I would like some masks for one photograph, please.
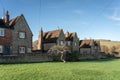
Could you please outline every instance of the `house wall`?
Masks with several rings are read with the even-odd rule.
[[[28,53],[28,48],[29,50],[32,49],[32,33],[28,25],[23,16],[21,16],[21,17],[18,21],[14,26],[14,30],[12,30],[12,37],[13,35],[12,40],[12,53],[15,54],[19,52],[19,48],[20,46],[24,46],[26,49],[26,53]],[[24,39],[20,39],[19,36],[19,32],[21,31],[25,32],[25,38]]]
[[[5,36],[1,37],[0,35],[0,45],[5,45],[10,46],[11,45],[12,35],[12,31],[9,29],[5,29]]]
[[[10,55],[11,53],[11,45],[12,37],[12,33],[11,29],[8,29],[4,28],[4,36],[0,36],[0,44],[2,47],[0,54],[6,55]]]
[[[80,54],[82,54],[86,55],[91,54],[91,48],[80,48]]]
[[[44,45],[44,49],[45,51],[49,50],[52,46],[56,45],[56,43],[45,43]]]
[[[60,45],[60,42],[63,41],[65,45],[65,38],[63,30],[61,30],[61,32],[57,40],[57,44]]]
[[[79,51],[79,40],[77,36],[75,36],[72,43],[72,50],[75,51]],[[76,44],[75,45],[75,43],[76,43]]]

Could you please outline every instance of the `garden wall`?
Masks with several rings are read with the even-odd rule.
[[[30,62],[42,62],[51,61],[53,60],[46,55],[47,54],[41,53],[32,53],[28,54],[16,55],[14,55],[6,56],[8,55],[4,56],[6,55],[0,56],[0,63],[17,63]]]

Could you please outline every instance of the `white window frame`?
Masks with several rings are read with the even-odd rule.
[[[1,37],[5,36],[5,29],[0,29],[0,36],[3,36]]]
[[[71,44],[71,42],[69,41],[67,43],[69,47]]]
[[[24,47],[19,47],[19,52],[20,54],[24,54],[26,50],[26,48]]]
[[[4,46],[0,45],[0,53],[3,53],[3,47]]]
[[[25,36],[25,32],[19,32],[19,38],[23,39],[27,36]]]
[[[65,42],[61,40],[60,43],[60,45],[63,45],[64,43]]]

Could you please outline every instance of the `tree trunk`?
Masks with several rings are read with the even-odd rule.
[[[64,58],[64,53],[61,53],[61,59],[65,64],[66,62]]]

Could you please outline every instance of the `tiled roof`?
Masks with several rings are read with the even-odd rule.
[[[46,32],[43,33],[43,39],[44,43],[55,43],[57,40],[60,34],[62,29],[57,29],[59,30],[55,30]]]
[[[74,36],[75,38],[76,32],[69,33],[68,31],[68,35],[66,32],[65,36],[65,40],[69,41],[73,41]],[[66,36],[67,35],[69,36]]]
[[[91,48],[92,45],[99,46],[100,42],[99,44],[99,41],[95,41],[91,39],[90,40],[84,39],[86,40],[81,40],[80,43],[80,48]]]
[[[92,45],[94,41],[92,40],[81,40],[80,43],[80,48],[91,48]]]
[[[12,26],[14,26],[21,16],[22,15],[18,16],[14,18],[9,21],[9,25],[6,25],[3,19],[0,19],[0,27],[3,28],[12,28]]]
[[[11,27],[15,25],[18,20],[19,20],[22,15],[18,16],[14,18],[9,21],[9,26]]]

